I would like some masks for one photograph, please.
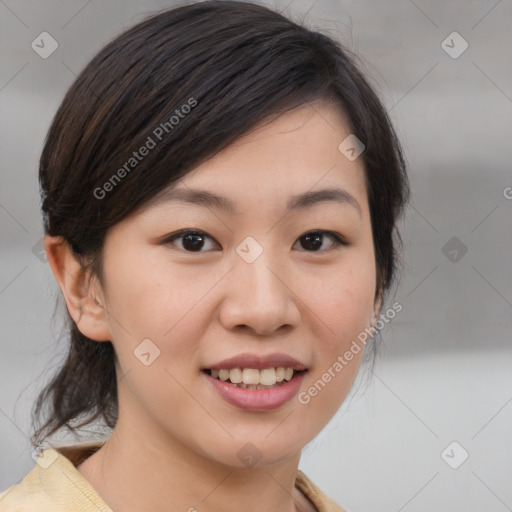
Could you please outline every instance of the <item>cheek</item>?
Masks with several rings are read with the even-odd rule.
[[[108,291],[108,305],[111,312],[111,325],[116,332],[124,338],[128,332],[136,339],[149,338],[164,341],[174,337],[183,325],[187,324],[190,330],[190,318],[196,314],[197,307],[218,280],[217,272],[208,271],[207,267],[179,265],[168,263],[164,257],[149,257],[143,254],[138,257],[136,252],[131,250],[131,258],[120,258],[108,270]]]
[[[338,352],[351,343],[369,324],[373,308],[376,282],[376,276],[373,258],[368,257],[366,252],[360,251],[355,251],[337,265],[317,269],[314,273],[310,272],[307,276],[302,278],[301,294],[305,303],[315,314],[307,316],[316,322],[314,332],[318,334],[319,353],[328,354],[332,357],[332,352]]]
[[[181,411],[190,411],[190,397],[179,384],[190,387],[198,376],[190,370],[201,367],[201,343],[212,320],[211,301],[216,285],[225,273],[225,268],[212,270],[211,266],[189,265],[172,265],[163,260],[148,260],[142,257],[130,259],[117,259],[115,267],[109,268],[109,308],[112,314],[110,321],[113,342],[120,365],[120,375],[130,375],[131,393],[139,396],[141,402],[152,403],[158,408],[158,403],[173,403]],[[143,366],[147,359],[153,361],[150,366]],[[132,276],[129,282],[124,276]]]
[[[303,296],[307,298],[306,305],[313,312],[307,316],[314,324],[309,328],[315,335],[314,364],[297,401],[309,412],[304,421],[309,421],[308,417],[314,416],[319,425],[324,425],[339,408],[350,390],[359,369],[365,346],[359,336],[369,327],[374,301],[376,278],[373,258],[368,258],[366,252],[355,252],[341,263],[337,269],[320,269],[313,275],[308,273],[308,278],[303,281]]]

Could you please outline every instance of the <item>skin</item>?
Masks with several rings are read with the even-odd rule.
[[[231,199],[239,210],[237,215],[195,204],[165,201],[149,203],[108,231],[103,252],[103,281],[88,277],[61,239],[46,236],[46,248],[51,266],[64,295],[69,312],[83,334],[99,342],[111,339],[118,357],[119,421],[106,445],[77,467],[112,509],[119,511],[148,511],[191,510],[209,511],[314,510],[310,502],[293,486],[302,448],[320,432],[342,404],[352,385],[362,360],[362,350],[306,406],[295,398],[271,412],[246,412],[222,400],[199,369],[240,353],[286,353],[303,362],[309,368],[300,391],[307,390],[348,349],[359,333],[373,324],[381,305],[375,302],[376,274],[371,224],[362,157],[350,162],[337,147],[352,131],[339,108],[317,101],[264,122],[219,154],[198,166],[172,187],[204,189]],[[300,211],[284,212],[288,196],[333,186],[347,190],[359,204],[360,211],[348,203],[322,202]],[[182,237],[164,244],[164,237],[189,227],[206,233],[201,252],[191,251]],[[134,349],[147,337],[160,349],[160,356],[147,367],[134,356]],[[261,245],[263,253],[251,264],[243,260],[234,250],[249,235]],[[329,230],[346,238],[350,245],[342,246],[326,233],[315,252],[303,237],[312,230]],[[246,467],[236,454],[249,441],[258,449],[262,459],[253,467]]]

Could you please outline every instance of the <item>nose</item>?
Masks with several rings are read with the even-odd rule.
[[[266,250],[253,262],[249,264],[237,255],[234,258],[234,265],[226,282],[226,291],[220,312],[220,321],[227,330],[240,329],[250,331],[259,335],[269,335],[281,330],[290,329],[297,326],[300,320],[300,311],[298,307],[299,298],[293,293],[293,283],[289,283],[289,272],[286,272],[283,265],[279,266],[266,255]]]

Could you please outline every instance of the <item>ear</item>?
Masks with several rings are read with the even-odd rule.
[[[111,335],[108,320],[108,314],[105,308],[102,289],[98,279],[90,274],[91,271],[86,269],[77,258],[66,241],[61,237],[46,235],[44,239],[44,244],[49,264],[62,292],[71,317],[82,334],[95,341],[111,341]]]

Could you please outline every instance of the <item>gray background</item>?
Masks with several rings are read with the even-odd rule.
[[[512,272],[510,266],[512,251],[512,85],[512,4],[510,0],[450,1],[287,0],[267,3],[339,38],[362,57],[365,71],[379,90],[405,148],[412,189],[412,202],[401,225],[405,244],[405,267],[395,298],[404,308],[385,329],[378,362],[369,386],[355,385],[348,400],[324,431],[305,449],[301,467],[318,486],[350,511],[512,511],[512,346]],[[57,289],[47,264],[36,256],[42,234],[37,179],[37,162],[51,118],[76,74],[109,39],[153,11],[172,6],[172,1],[30,1],[0,0],[0,97],[2,120],[0,129],[1,173],[0,204],[1,245],[0,286],[1,335],[0,388],[0,490],[18,481],[34,464],[26,432],[30,431],[29,411],[36,394],[62,356],[63,344],[59,341],[60,319],[52,320]],[[33,40],[46,30],[60,45],[50,57],[44,60],[30,47]],[[461,39],[443,41],[456,30],[470,46],[456,59],[444,51],[459,52]],[[456,462],[464,448],[470,457],[455,470],[444,461]],[[454,440],[458,445],[444,460],[441,452]]]

